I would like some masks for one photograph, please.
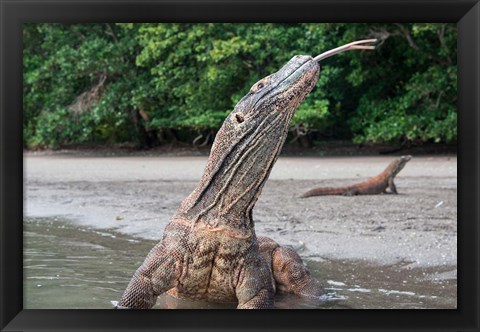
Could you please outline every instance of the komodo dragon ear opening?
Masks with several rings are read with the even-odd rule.
[[[356,41],[352,42],[336,48],[325,52],[319,55],[314,58],[315,61],[319,62],[327,58],[339,53],[351,50],[374,50],[376,46],[366,45],[361,45],[359,44],[373,43],[377,41],[377,39],[366,39],[368,40],[364,40]]]

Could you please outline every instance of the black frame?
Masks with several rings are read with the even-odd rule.
[[[293,1],[270,0],[250,1],[205,0],[113,1],[0,0],[1,47],[0,138],[0,324],[1,331],[61,330],[278,330],[407,331],[411,330],[432,331],[479,331],[479,223],[479,175],[480,63],[480,3],[476,0],[404,0],[376,1],[361,0]],[[23,183],[22,109],[22,23],[34,22],[228,22],[456,22],[458,26],[458,91],[459,95],[458,110],[459,141],[458,158],[459,205],[458,222],[458,310],[304,310],[272,311],[198,310],[149,310],[145,311],[105,310],[22,310],[23,275],[22,271]]]

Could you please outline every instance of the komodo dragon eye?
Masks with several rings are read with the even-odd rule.
[[[265,84],[263,80],[262,81],[257,83],[258,84],[253,85],[251,89],[251,92],[255,93],[257,92],[265,86]]]

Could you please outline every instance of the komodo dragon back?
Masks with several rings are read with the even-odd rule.
[[[290,121],[295,111],[317,82],[320,71],[319,61],[336,53],[352,49],[370,49],[374,47],[360,45],[374,40],[353,42],[313,58],[309,56],[295,56],[277,72],[258,81],[237,104],[216,135],[204,173],[197,187],[183,202],[165,229],[163,238],[150,252],[141,266],[137,269],[116,308],[151,308],[156,302],[157,296],[166,292],[177,297],[218,302],[236,302],[239,308],[273,308],[275,291],[286,292],[323,300],[324,292],[318,281],[313,278],[297,253],[265,237],[256,237],[252,213],[256,202],[286,139]]]
[[[395,187],[394,180],[395,176],[403,169],[407,162],[411,160],[412,156],[406,155],[407,156],[402,156],[392,161],[385,170],[376,176],[362,182],[356,183],[351,185],[338,187],[320,187],[312,189],[303,194],[301,197],[304,198],[315,196],[336,195],[343,195],[347,196],[360,195],[371,195],[385,193],[397,194],[396,185]]]

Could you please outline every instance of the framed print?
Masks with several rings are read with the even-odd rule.
[[[1,331],[34,330],[305,330],[400,331],[417,330],[478,331],[479,139],[480,6],[477,1],[394,1],[389,3],[288,1],[229,2],[223,1],[48,1],[22,2],[1,0],[1,112]],[[316,163],[328,144],[311,143],[323,135],[355,139],[358,154],[382,153],[382,157],[329,159],[327,167]],[[286,140],[311,149],[304,159],[277,159]],[[446,142],[440,163],[409,142]],[[76,154],[64,150],[50,151],[65,144],[97,144]],[[380,150],[367,142],[384,139],[401,143]],[[187,309],[191,310],[109,310],[114,309]],[[174,152],[165,142],[180,142]],[[392,47],[391,40],[402,40],[402,46]],[[149,157],[161,152],[161,162]],[[290,310],[232,310],[238,308]]]

